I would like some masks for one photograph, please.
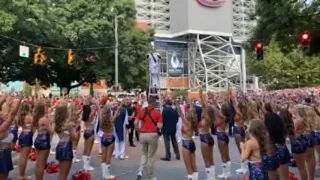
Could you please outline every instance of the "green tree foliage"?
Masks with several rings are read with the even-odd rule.
[[[32,96],[32,87],[28,84],[26,84],[25,91],[25,96],[28,97]]]
[[[91,83],[90,86],[90,95],[93,96],[94,96],[94,90],[93,83]]]
[[[188,91],[184,89],[173,89],[172,92],[175,97],[182,97],[183,99],[187,97],[188,95]]]
[[[18,1],[6,0],[0,0],[0,78],[2,82],[6,82],[18,80],[24,80],[34,85],[36,77],[43,85],[51,85],[55,83],[60,87],[65,87],[69,90],[86,82],[90,83],[94,82],[98,79],[106,78],[110,82],[114,80],[114,45],[115,47],[114,35],[114,14],[121,15],[119,19],[119,81],[124,89],[145,87],[147,83],[147,66],[146,55],[149,49],[149,45],[152,39],[152,32],[144,32],[135,28],[135,19],[136,13],[134,0],[98,0],[94,1],[80,0],[52,0],[48,1],[30,0],[22,0]],[[45,55],[49,58],[44,65],[33,65],[33,53],[36,52],[37,46],[32,45],[44,46]],[[18,57],[19,46],[24,44],[31,47],[31,57],[28,59]],[[74,63],[71,67],[67,63],[68,48],[75,49],[75,58]],[[71,86],[71,82],[79,82],[79,84]],[[12,37],[20,41],[12,39],[3,37],[3,36]]]
[[[260,61],[257,61],[254,53],[250,54],[247,58],[248,69],[249,73],[255,74],[266,84],[271,88],[293,88],[305,86],[311,86],[320,83],[320,68],[319,64],[320,58],[315,56],[304,56],[300,49],[292,49],[290,53],[285,53],[281,52],[280,45],[273,41],[268,46],[264,47],[264,60]]]
[[[311,46],[311,53],[320,53],[320,1],[318,0],[305,1],[295,0],[279,0],[275,1],[265,0],[256,0],[256,8],[255,14],[252,15],[253,19],[257,22],[257,26],[254,29],[251,37],[248,44],[250,49],[254,48],[254,43],[258,41],[263,42],[263,44],[267,45],[273,40],[277,41],[283,52],[290,52],[292,48],[297,46],[299,43],[300,37],[302,33],[307,32],[312,33]]]

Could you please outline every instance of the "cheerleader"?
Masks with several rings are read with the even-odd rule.
[[[314,179],[315,177],[315,169],[316,165],[315,156],[315,143],[314,132],[316,117],[317,115],[315,111],[314,107],[311,103],[311,99],[306,97],[305,101],[305,105],[302,106],[299,111],[301,116],[304,120],[305,126],[305,131],[304,136],[307,147],[306,154],[305,158],[306,158],[308,174],[309,175],[309,179]]]
[[[68,117],[68,109],[67,104],[66,102],[62,102],[56,107],[55,118],[54,116],[55,125],[54,130],[57,134],[59,138],[59,141],[56,148],[56,160],[58,160],[60,169],[58,180],[67,180],[69,172],[71,168],[73,156],[72,145],[72,141],[76,138],[76,134],[73,127],[75,126]]]
[[[244,161],[248,160],[249,178],[251,180],[268,180],[268,175],[264,168],[264,166],[261,160],[263,155],[267,155],[266,154],[267,132],[263,121],[259,120],[252,120],[248,129],[248,138],[246,142],[245,143],[241,142],[240,144],[241,152],[241,157],[242,161]]]
[[[18,139],[18,130],[17,117],[16,115],[13,122],[12,120],[12,123],[9,128],[9,132],[14,136],[11,147],[13,148],[11,149],[14,149],[17,141]],[[10,99],[8,99],[8,101],[3,103],[2,108],[2,112],[4,116],[4,118],[7,118],[11,108],[10,107]]]
[[[23,98],[23,94],[20,94],[19,99],[13,101],[13,107],[11,110],[8,114],[6,118],[4,117],[0,117],[0,157],[1,161],[0,168],[0,179],[7,179],[10,171],[13,170],[12,156],[11,153],[11,144],[14,137],[14,135],[8,131],[9,126],[11,125],[18,111],[21,102]],[[3,96],[0,100],[0,105],[2,105],[3,104],[5,100],[5,96]]]
[[[235,108],[236,114],[234,118],[235,126],[234,124],[233,131],[234,135],[236,144],[238,148],[240,154],[241,154],[241,150],[240,145],[241,142],[244,142],[245,138],[245,121],[247,118],[247,112],[248,110],[246,104],[243,102],[238,103],[235,97],[234,99],[233,97],[232,102]],[[242,161],[241,160],[241,165],[240,169],[236,170],[236,172],[241,174],[245,174],[247,170],[246,167],[246,163]]]
[[[218,146],[223,164],[222,165],[222,170],[223,170],[222,174],[218,176],[218,177],[222,179],[226,179],[230,178],[231,174],[231,164],[229,152],[229,139],[228,135],[226,131],[229,122],[231,118],[231,114],[230,103],[226,101],[221,107],[220,113],[218,114],[217,119],[216,128],[217,126],[217,133],[216,131],[218,142]]]
[[[12,146],[11,144],[12,149],[16,149],[15,148],[18,138],[18,126],[17,121],[18,123],[18,118],[17,115],[14,119],[14,120],[10,126],[9,128],[9,132],[13,134],[14,137],[12,141]]]
[[[80,159],[77,158],[77,147],[80,139],[81,127],[80,120],[79,122],[80,115],[82,112],[82,110],[78,110],[78,109],[77,105],[73,102],[71,102],[68,104],[69,108],[69,113],[71,122],[75,124],[75,130],[76,138],[72,141],[73,157],[74,155],[73,162],[73,163],[77,163],[80,162]]]
[[[317,115],[316,117],[315,115],[314,130],[315,146],[316,151],[318,155],[318,158],[320,158],[320,111],[319,111],[317,106],[314,106],[314,110]]]
[[[268,134],[268,141],[269,141],[267,149],[267,153],[268,155],[263,157],[263,161],[266,169],[268,172],[268,176],[270,180],[278,180],[278,174],[281,180],[289,180],[289,171],[288,164],[290,161],[290,154],[287,148],[286,143],[286,129],[283,121],[278,114],[274,113],[271,104],[267,103],[264,107],[266,112],[265,116],[264,121]]]
[[[197,115],[193,106],[191,106],[186,116],[183,114],[180,108],[176,109],[181,119],[183,124],[182,125],[181,131],[182,135],[182,147],[183,145],[182,151],[185,164],[188,175],[188,180],[198,180],[198,173],[197,169],[195,151],[196,151],[196,147],[192,137],[193,136],[193,132],[198,128],[198,124]]]
[[[112,107],[110,103],[106,103],[101,113],[101,117],[100,121],[101,125],[99,133],[100,138],[101,136],[102,152],[101,161],[102,175],[104,179],[112,179],[116,177],[112,175],[111,176],[110,170],[112,155],[114,150],[114,146],[115,138],[113,134],[113,128],[115,120],[117,119],[120,114],[120,109],[118,109],[113,117],[112,117],[111,113],[111,109]]]
[[[90,171],[94,170],[94,168],[90,166],[90,156],[94,142],[95,138],[94,133],[94,129],[96,121],[97,116],[97,112],[99,109],[99,107],[97,105],[93,104],[87,104],[83,106],[83,114],[82,119],[85,123],[85,128],[83,136],[84,136],[84,141],[83,160],[83,169],[86,171]]]
[[[38,132],[34,144],[36,151],[37,155],[36,164],[36,171],[35,169],[36,180],[42,180],[44,175],[45,166],[50,152],[51,146],[51,137],[53,133],[53,130],[50,121],[46,115],[46,109],[45,104],[41,101],[40,101],[36,103],[33,114],[33,127],[38,130],[36,131]]]
[[[58,105],[59,105],[59,101],[57,100],[53,97],[51,100],[51,108],[49,108],[48,112],[49,118],[51,121],[53,129],[54,129],[55,123],[54,125],[55,110]],[[52,147],[50,151],[50,155],[55,155],[54,147]],[[53,134],[51,139],[53,139],[55,135],[56,134]]]
[[[308,176],[307,174],[305,157],[306,147],[307,149],[306,144],[304,141],[303,133],[304,131],[304,123],[302,119],[298,113],[298,110],[295,108],[292,109],[291,112],[286,108],[282,108],[280,111],[280,116],[284,122],[286,126],[289,138],[290,138],[291,150],[294,159],[300,175],[301,179],[302,180],[308,180]]]
[[[203,159],[205,163],[207,178],[209,180],[214,180],[215,178],[215,171],[213,155],[214,140],[213,137],[210,132],[212,126],[215,122],[215,111],[213,107],[214,106],[207,106],[207,105],[204,100],[203,93],[202,88],[199,92],[199,95],[201,102],[203,119],[199,122],[199,131],[201,144],[201,148]]]
[[[26,176],[25,173],[26,168],[29,154],[31,151],[33,143],[33,133],[34,135],[33,128],[33,123],[32,108],[30,104],[26,102],[23,102],[20,107],[18,120],[18,124],[22,129],[22,130],[19,137],[19,144],[21,148],[21,150],[19,160],[19,166],[18,164],[19,170],[19,179],[23,179],[23,180],[27,179],[31,179],[31,176]]]

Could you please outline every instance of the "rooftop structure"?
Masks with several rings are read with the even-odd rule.
[[[162,88],[184,88],[193,89],[204,88],[207,90],[221,91],[219,90],[234,87],[246,92],[245,53],[240,44],[246,40],[254,24],[249,18],[249,13],[254,9],[254,0],[231,0],[233,1],[220,0],[136,0],[137,16],[137,20],[145,22],[156,31],[156,38],[155,43],[157,51],[163,56],[162,77]],[[172,68],[172,59],[179,59],[183,65],[182,70]],[[180,79],[179,86],[173,87],[171,82]]]

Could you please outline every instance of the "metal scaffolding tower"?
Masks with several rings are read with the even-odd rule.
[[[245,92],[246,90],[245,52],[241,45],[249,36],[250,30],[255,26],[255,22],[251,21],[249,17],[250,12],[253,12],[255,4],[254,0],[232,0],[233,21],[231,22],[233,26],[232,33],[232,37],[228,37],[218,36],[214,34],[205,35],[199,34],[186,34],[182,37],[188,37],[188,52],[189,86],[191,89],[204,88],[217,91],[224,90],[230,87],[236,87]],[[141,21],[145,21],[156,30],[156,34],[170,34],[170,0],[136,0],[137,15],[137,19]],[[234,52],[236,46],[241,49],[241,55],[239,55],[239,51]]]
[[[232,43],[232,37],[224,37],[212,35],[201,35],[199,34],[192,37],[189,42],[189,85],[191,89],[205,88],[206,90],[221,91],[233,87],[242,88],[243,86],[241,83],[245,82],[240,78],[242,77],[241,70],[242,72],[241,60],[236,57]]]
[[[255,3],[254,0],[234,0],[232,1],[233,5],[233,38],[240,41],[245,41],[250,34],[249,34],[251,30],[255,25],[255,22],[251,21],[249,15],[252,12],[254,12]]]
[[[151,27],[155,28],[157,32],[169,32],[170,28],[170,0],[136,0],[137,18],[139,20],[146,21]]]

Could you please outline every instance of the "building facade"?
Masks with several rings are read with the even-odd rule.
[[[254,0],[231,0],[233,1],[222,0],[136,0],[137,16],[138,22],[143,22],[156,31],[156,38],[154,44],[157,51],[162,56],[161,69],[161,88],[168,89],[194,89],[203,88],[207,90],[220,91],[234,87],[245,92],[247,88],[246,83],[247,81],[245,63],[245,52],[241,44],[246,40],[254,24],[249,18],[249,14],[254,8]]]

